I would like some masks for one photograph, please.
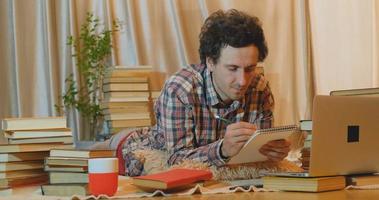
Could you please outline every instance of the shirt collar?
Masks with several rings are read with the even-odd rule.
[[[220,103],[221,103],[219,99],[213,84],[212,82],[212,78],[211,73],[208,69],[209,68],[205,67],[205,85],[206,89],[207,103],[211,105],[212,106],[214,106]]]

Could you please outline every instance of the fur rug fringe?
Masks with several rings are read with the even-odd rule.
[[[209,168],[208,164],[202,162],[191,160],[185,160],[178,164],[172,166],[168,166],[165,161],[167,160],[167,156],[165,152],[156,150],[143,149],[145,150],[139,150],[134,153],[137,158],[144,163],[144,174],[151,174],[161,172],[171,168],[179,168],[202,169],[209,169],[212,171],[215,180],[229,180],[246,179],[259,178],[263,172],[283,172],[287,171],[298,172],[304,171],[299,167],[294,163],[287,160],[279,161],[280,162],[269,161],[254,163],[247,164],[235,166],[225,166],[217,168],[213,166]]]

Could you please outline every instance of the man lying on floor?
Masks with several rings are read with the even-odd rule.
[[[201,27],[199,52],[201,63],[197,65],[189,65],[181,69],[168,79],[154,107],[156,119],[156,125],[152,127],[120,132],[102,144],[97,144],[96,147],[105,146],[117,150],[118,155],[123,161],[122,173],[129,176],[136,176],[144,174],[144,162],[136,157],[135,152],[141,149],[158,150],[167,153],[167,165],[177,164],[185,160],[191,160],[217,167],[223,166],[229,158],[237,154],[256,129],[269,128],[273,125],[273,114],[274,100],[268,82],[262,75],[255,73],[256,63],[264,61],[268,53],[264,34],[259,19],[233,9],[225,12],[220,10],[210,15]],[[290,149],[290,142],[283,140],[269,141],[260,148],[260,152],[273,161],[280,161],[286,157]],[[233,122],[229,124],[216,119],[216,115]]]

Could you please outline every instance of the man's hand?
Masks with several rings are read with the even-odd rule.
[[[256,130],[256,126],[250,123],[246,122],[236,122],[238,123],[234,123],[227,126],[221,150],[222,155],[226,157],[231,157],[237,154],[241,149],[245,143],[251,136]]]
[[[268,157],[269,160],[276,161],[280,161],[287,157],[289,150],[290,152],[290,147],[291,143],[289,141],[282,139],[280,140],[276,140],[270,141],[261,147],[259,151],[264,155]]]

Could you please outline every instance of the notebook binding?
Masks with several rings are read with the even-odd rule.
[[[300,130],[298,126],[296,125],[288,125],[284,126],[281,126],[270,128],[257,130],[257,134],[258,132],[262,134],[262,133],[265,134],[278,132],[293,131]]]

